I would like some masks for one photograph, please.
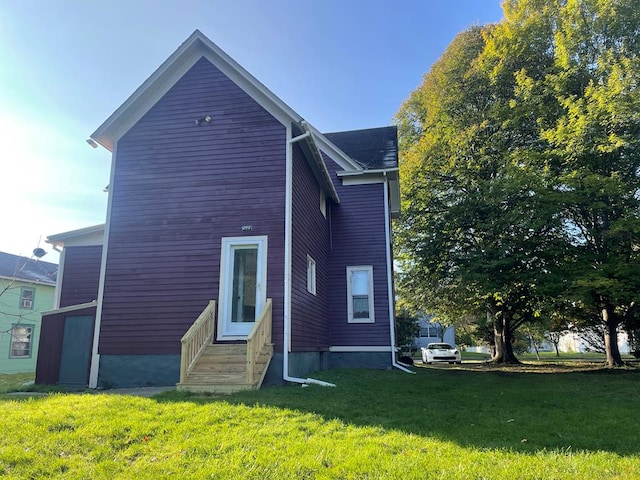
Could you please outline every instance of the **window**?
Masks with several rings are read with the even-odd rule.
[[[11,330],[11,339],[10,358],[26,358],[31,357],[31,346],[33,330],[33,326],[18,325],[14,325]]]
[[[327,208],[326,195],[324,191],[321,187],[320,190],[320,210],[322,214],[325,218],[327,217],[326,208]]]
[[[314,259],[307,255],[307,291],[312,294],[316,296],[316,263]]]
[[[20,302],[19,309],[33,309],[34,305],[34,301],[35,291],[33,288],[29,288],[23,287],[21,290]]]
[[[356,267],[347,267],[347,286],[348,320],[349,323],[371,323],[375,322],[374,315],[373,286],[373,266],[358,266]]]

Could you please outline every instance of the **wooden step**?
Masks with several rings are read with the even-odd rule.
[[[194,392],[228,394],[243,390],[259,389],[273,354],[273,345],[266,345],[253,366],[254,378],[256,379],[254,384],[247,384],[247,344],[211,344],[206,347],[186,379],[177,385],[177,390]]]

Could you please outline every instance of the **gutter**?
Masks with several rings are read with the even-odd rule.
[[[312,378],[304,378],[293,377],[289,375],[289,354],[291,343],[291,295],[292,247],[292,174],[293,151],[292,144],[311,136],[310,131],[305,129],[306,133],[291,139],[291,127],[287,127],[287,131],[288,143],[286,151],[286,171],[285,204],[285,259],[284,292],[283,353],[283,380],[288,382],[297,383],[305,385],[314,384],[329,387],[334,387],[337,385]]]
[[[390,226],[391,228],[389,208],[390,209],[388,189],[389,190],[387,173],[383,173],[385,178],[384,185],[384,200],[385,222],[386,261],[387,271],[388,294],[389,304],[390,337],[391,351],[391,362],[392,366],[408,373],[415,374],[415,372],[398,363],[396,359],[395,330],[395,315],[393,293],[392,283],[393,279],[391,252],[391,237]]]

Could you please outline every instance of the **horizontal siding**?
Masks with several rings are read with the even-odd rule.
[[[338,346],[390,346],[389,311],[387,280],[385,222],[384,184],[344,185],[334,172],[343,170],[329,159],[324,157],[341,201],[339,205],[332,205],[331,216],[331,238],[333,249],[330,257],[329,282],[332,287],[329,294],[331,345]],[[375,323],[347,323],[347,285],[346,266],[373,265],[374,295]]]
[[[201,59],[174,86],[118,143],[115,176],[110,187],[112,198],[99,353],[113,355],[138,354],[176,354],[180,352],[180,338],[212,299],[218,299],[221,238],[228,237],[268,235],[267,297],[273,298],[274,340],[281,346],[283,306],[285,159],[286,132],[285,127],[205,59]],[[206,115],[212,115],[211,124],[195,125],[195,120]],[[242,232],[243,225],[252,225],[251,232]]]
[[[329,276],[328,267],[329,245],[329,223],[320,210],[320,188],[310,167],[297,144],[295,145],[293,157],[293,183],[292,196],[293,200],[292,219],[292,290],[291,297],[292,351],[311,351],[326,350],[329,345],[328,304]],[[307,254],[316,261],[316,296],[307,291]]]
[[[85,303],[97,300],[101,265],[102,245],[97,246],[86,246],[66,247],[64,252],[64,262],[62,283],[60,297],[60,308]]]

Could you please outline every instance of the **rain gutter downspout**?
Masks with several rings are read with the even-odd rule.
[[[288,145],[286,151],[286,171],[285,204],[285,262],[284,285],[284,314],[283,337],[283,380],[290,382],[302,384],[314,384],[329,387],[335,387],[335,384],[311,378],[306,379],[289,376],[289,354],[291,343],[291,289],[292,253],[292,180],[293,144],[312,135],[304,123],[303,125],[305,133],[294,138],[291,138],[291,127],[287,128]]]
[[[399,364],[396,360],[395,329],[395,318],[393,292],[392,284],[393,276],[391,252],[390,212],[389,195],[388,191],[389,189],[387,171],[383,172],[384,178],[384,200],[385,222],[386,259],[389,308],[390,336],[391,346],[391,358],[392,366],[408,373],[414,374],[417,373]]]

